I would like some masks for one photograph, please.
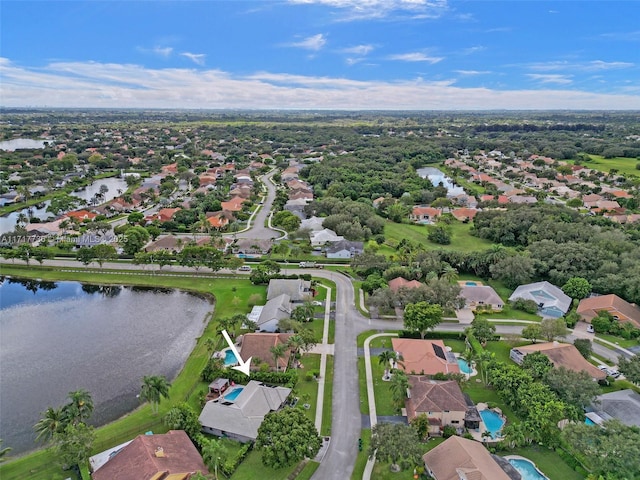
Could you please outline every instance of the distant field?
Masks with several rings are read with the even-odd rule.
[[[427,239],[429,229],[429,225],[401,224],[390,222],[386,222],[384,233],[386,239],[394,241],[397,243],[404,239],[406,239],[424,244],[428,249],[446,249],[462,251],[464,252],[488,249],[492,245],[489,241],[470,235],[471,224],[455,221],[449,226],[452,237],[452,241],[450,245],[440,245],[432,242]],[[381,253],[387,253],[387,250],[381,249]],[[389,249],[389,253],[393,250]]]
[[[617,169],[619,173],[621,173],[640,176],[640,170],[636,170],[636,165],[640,164],[640,160],[636,158],[626,157],[615,157],[610,159],[606,159],[602,156],[596,155],[589,155],[592,161],[582,161],[581,164],[587,167],[608,173],[612,169]]]

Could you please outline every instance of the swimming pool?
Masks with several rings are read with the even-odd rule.
[[[239,394],[243,391],[243,387],[234,387],[234,388],[224,395],[224,399],[227,400],[231,401],[235,401]]]
[[[540,472],[537,468],[534,463],[527,459],[523,458],[509,458],[508,460],[518,472],[521,476],[523,480],[548,480],[548,478]]]
[[[457,358],[457,362],[460,368],[461,372],[466,374],[470,374],[472,373],[472,369],[468,363],[464,360],[460,358]]]
[[[485,425],[487,430],[491,433],[491,438],[495,439],[500,436],[500,432],[505,422],[497,413],[491,410],[480,410],[479,412]]]
[[[466,281],[465,284],[467,286],[478,286],[478,283],[473,281]]]
[[[238,363],[238,361],[235,355],[231,349],[229,349],[225,351],[225,355],[224,364],[226,366],[234,365]]]
[[[590,419],[588,418],[585,419],[585,424],[588,425],[592,426],[597,425],[597,424]]]

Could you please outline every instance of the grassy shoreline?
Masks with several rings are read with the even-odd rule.
[[[26,278],[56,281],[77,281],[89,283],[152,286],[174,288],[212,296],[215,300],[213,312],[202,334],[181,370],[173,381],[170,393],[170,400],[161,403],[159,413],[154,416],[149,405],[145,404],[121,418],[96,429],[97,436],[95,446],[101,449],[116,445],[150,429],[161,434],[166,428],[162,423],[162,416],[175,404],[187,400],[196,393],[200,379],[200,374],[210,355],[205,346],[205,339],[215,335],[216,319],[249,309],[246,301],[254,292],[265,296],[264,287],[252,285],[247,279],[229,278],[221,279],[195,274],[191,276],[183,275],[171,275],[163,276],[153,275],[149,272],[120,272],[116,275],[113,271],[91,272],[43,267],[1,264],[0,274]],[[39,449],[9,460],[0,467],[0,477],[5,480],[32,478],[67,478],[70,472],[62,472],[52,451],[46,449]]]

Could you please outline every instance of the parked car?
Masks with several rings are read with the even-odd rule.
[[[248,265],[244,265],[240,267],[239,266],[238,271],[251,271],[251,267]]]
[[[589,333],[594,333],[595,331],[593,325],[589,324],[586,331]]]

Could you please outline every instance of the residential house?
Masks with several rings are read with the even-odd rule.
[[[494,311],[501,311],[504,305],[502,300],[492,287],[482,285],[472,286],[462,284],[460,295],[465,301],[465,307],[473,310],[480,309],[478,310],[486,309]]]
[[[401,288],[412,289],[421,287],[425,285],[416,280],[410,280],[412,281],[407,280],[402,277],[396,277],[388,282],[389,289],[395,293]]]
[[[628,426],[633,426],[640,427],[640,394],[630,389],[626,389],[599,395],[594,402],[587,410],[586,417],[595,423],[599,425],[608,420],[617,419],[622,423]]]
[[[398,362],[398,368],[408,373],[413,373],[423,375],[434,375],[440,373],[446,374],[451,373],[460,373],[460,369],[454,354],[447,350],[442,340],[417,339],[401,338],[392,338],[392,348],[402,360]]]
[[[538,314],[546,318],[558,318],[564,315],[569,309],[571,305],[571,298],[565,294],[562,290],[546,281],[543,281],[519,286],[512,294],[509,298],[509,302],[519,298],[528,300],[532,300],[539,306]]]
[[[231,212],[222,211],[218,212],[212,212],[206,214],[207,220],[211,227],[217,229],[222,229],[226,227],[229,223],[231,219],[233,219]]]
[[[323,230],[323,223],[325,219],[320,217],[313,216],[307,219],[302,220],[300,225],[300,229],[307,229],[311,231],[319,231]]]
[[[418,223],[434,223],[441,214],[441,210],[432,207],[424,206],[415,206],[412,210],[410,217],[411,220]]]
[[[156,238],[157,239],[146,246],[145,249],[146,252],[153,252],[161,250],[166,250],[172,253],[177,253],[181,251],[184,245],[183,243],[183,239],[181,239],[172,235],[167,235]]]
[[[356,255],[362,254],[364,250],[364,246],[363,242],[351,241],[343,240],[329,245],[325,250],[327,259],[347,259],[352,258]]]
[[[270,332],[275,332],[278,328],[280,320],[290,318],[291,312],[291,298],[286,294],[281,294],[267,301],[265,305],[259,306],[254,306],[248,318],[256,323],[259,331]]]
[[[633,304],[627,302],[613,293],[607,295],[595,296],[587,298],[581,300],[576,311],[585,321],[589,322],[603,310],[611,314],[613,318],[621,322],[628,322],[637,328],[640,328],[640,308]]]
[[[180,430],[171,430],[165,434],[140,435],[133,440],[108,451],[91,457],[90,462],[93,472],[90,478],[97,480],[187,480],[197,472],[207,475],[209,473],[197,449],[184,431]]]
[[[245,199],[239,196],[232,198],[225,202],[221,202],[222,209],[225,211],[237,212],[242,210]]]
[[[64,215],[65,217],[74,219],[81,222],[86,221],[92,221],[98,214],[85,210],[79,210],[77,211],[73,211],[69,212]]]
[[[262,239],[240,238],[233,241],[231,249],[235,253],[248,255],[263,255],[268,253],[272,245],[272,244],[270,239]]]
[[[604,199],[603,198],[602,196],[597,194],[589,194],[583,196],[582,199],[584,207],[589,208],[594,208],[596,207],[598,202]]]
[[[332,230],[326,228],[316,232],[311,232],[310,239],[312,247],[320,247],[325,245],[329,243],[333,243],[343,241],[344,237],[338,235]]]
[[[573,344],[554,342],[535,344],[512,348],[510,352],[510,358],[518,364],[521,364],[525,356],[530,353],[539,352],[547,356],[555,368],[563,367],[576,372],[585,371],[594,379],[599,380],[606,378],[606,373],[601,371],[585,359]]]
[[[288,295],[292,303],[301,303],[313,296],[313,292],[311,289],[311,282],[299,279],[272,279],[269,283],[267,291],[267,300],[270,300],[284,294]]]
[[[305,198],[299,198],[297,199],[291,199],[286,202],[283,209],[290,212],[298,217],[303,221],[306,217],[305,208],[312,200]]]
[[[239,352],[246,362],[251,356],[252,360],[251,366],[252,370],[260,370],[260,363],[266,363],[272,371],[278,371],[285,372],[288,366],[291,354],[290,348],[284,348],[284,355],[278,359],[276,368],[276,362],[272,353],[271,348],[281,345],[286,345],[287,341],[294,334],[286,333],[247,333],[242,336],[241,345]]]
[[[490,453],[485,446],[478,442],[458,436],[452,436],[422,456],[426,472],[436,480],[520,480],[521,477],[508,461]]]
[[[514,195],[509,197],[509,201],[510,203],[521,204],[533,204],[537,203],[537,197],[533,196]]]
[[[451,213],[457,220],[465,222],[466,221],[472,221],[475,217],[478,212],[475,208],[456,208],[451,211]]]
[[[157,213],[145,216],[145,220],[149,222],[156,221],[156,220],[162,223],[166,222],[172,219],[177,212],[181,210],[181,208],[177,207],[175,208],[163,208],[159,209]]]
[[[429,421],[429,428],[428,432],[430,436],[441,436],[444,426],[451,426],[460,430],[465,427],[478,429],[480,420],[479,415],[473,404],[468,404],[456,380],[440,381],[434,380],[427,376],[408,375],[409,387],[407,393],[408,397],[405,402],[406,416],[409,422],[413,421],[417,416],[426,415]],[[466,417],[471,420],[468,425],[465,421]]]
[[[226,437],[244,443],[256,440],[259,428],[263,421],[266,414],[282,408],[291,392],[291,388],[269,386],[251,379],[246,386],[237,386],[227,391],[233,392],[237,389],[242,389],[235,399],[231,400],[227,395],[208,401],[205,405],[199,417],[203,432],[222,437]]]

